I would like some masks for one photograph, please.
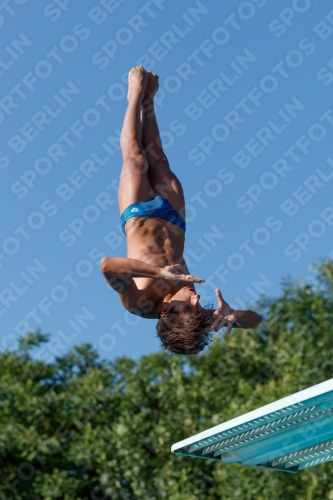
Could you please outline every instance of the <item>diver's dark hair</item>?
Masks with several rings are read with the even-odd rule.
[[[161,316],[156,326],[157,334],[161,341],[161,348],[169,351],[175,354],[180,354],[189,355],[198,353],[211,343],[214,332],[211,329],[214,309],[209,306],[205,306],[199,313],[181,313],[177,311],[172,307],[165,315]]]

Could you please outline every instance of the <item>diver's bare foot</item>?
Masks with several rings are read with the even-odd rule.
[[[143,98],[146,84],[148,77],[148,73],[142,66],[138,66],[131,69],[128,76],[128,85],[129,87],[127,97],[128,101],[134,98]]]
[[[148,77],[145,89],[144,96],[144,101],[148,100],[146,99],[152,100],[156,93],[157,93],[159,86],[159,77],[155,73],[147,72],[148,73]]]

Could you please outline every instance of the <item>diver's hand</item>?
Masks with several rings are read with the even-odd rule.
[[[212,330],[219,331],[222,327],[227,326],[227,333],[230,333],[234,323],[236,322],[236,311],[231,308],[228,304],[223,298],[220,290],[216,288],[216,293],[218,301],[218,307],[213,314],[213,322],[211,326]]]
[[[205,281],[203,278],[194,277],[191,275],[184,274],[183,272],[180,264],[176,264],[174,265],[165,267],[160,269],[160,277],[164,279],[167,279],[173,281],[183,281],[197,283],[201,283]]]

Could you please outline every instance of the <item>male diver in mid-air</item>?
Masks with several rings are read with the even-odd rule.
[[[234,310],[224,300],[220,290],[216,290],[218,305],[216,310],[201,306],[194,284],[206,281],[191,275],[183,257],[185,234],[185,204],[182,186],[176,175],[172,172],[162,147],[154,109],[154,96],[158,89],[158,76],[140,66],[132,69],[129,74],[128,104],[120,139],[123,161],[118,194],[118,201],[123,231],[127,237],[127,257],[104,257],[101,261],[101,270],[110,286],[118,293],[123,306],[132,313],[144,318],[158,319],[157,333],[161,340],[162,348],[177,354],[197,354],[211,341],[213,334],[226,325],[229,333],[233,327],[250,328],[258,326],[262,319],[260,315],[250,310]]]

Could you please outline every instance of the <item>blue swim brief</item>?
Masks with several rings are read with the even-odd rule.
[[[156,217],[164,219],[180,227],[185,231],[186,225],[184,218],[171,206],[167,199],[161,196],[156,196],[155,198],[149,201],[144,202],[140,202],[129,205],[124,211],[121,216],[121,221],[122,229],[125,235],[125,225],[128,219],[135,217]]]

